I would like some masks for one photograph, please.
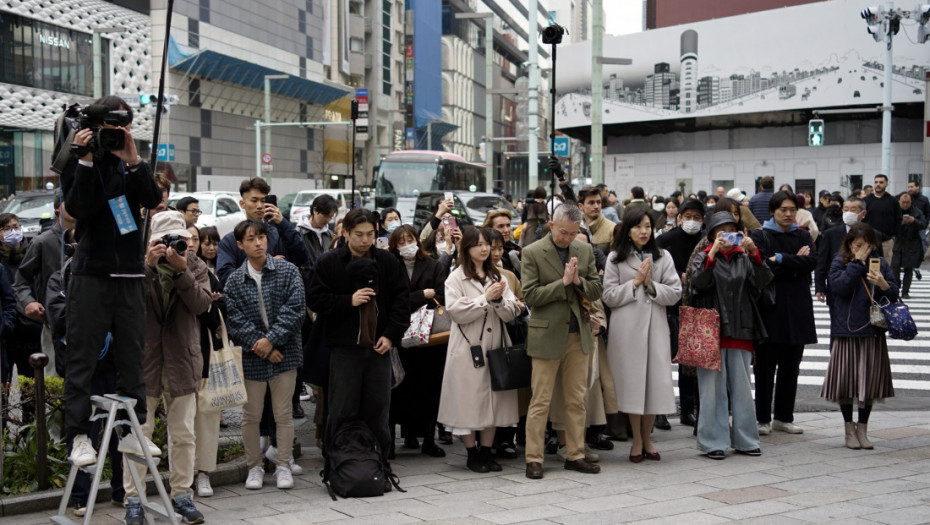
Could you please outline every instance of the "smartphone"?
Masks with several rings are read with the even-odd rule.
[[[474,345],[470,347],[474,368],[479,368],[485,366],[485,362],[481,345]]]
[[[457,222],[455,218],[451,216],[443,217],[443,224],[446,230],[451,234],[457,227]]]
[[[453,200],[453,194],[454,193],[446,191],[448,192],[444,192],[444,200]]]
[[[277,206],[277,196],[273,194],[270,194],[265,197],[265,204],[269,204]]]
[[[910,215],[908,214],[903,214],[902,217],[904,219],[906,219],[910,217]]]
[[[376,247],[380,249],[388,249],[389,245],[389,241],[388,237],[380,237],[376,238]]]
[[[880,272],[880,259],[878,258],[870,258],[869,263],[869,271],[871,272],[873,271]]]

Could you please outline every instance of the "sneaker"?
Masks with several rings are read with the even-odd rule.
[[[245,485],[245,489],[256,490],[261,489],[263,485],[263,480],[265,472],[262,466],[258,466],[250,469],[248,475]]]
[[[266,449],[265,447],[263,454],[266,460],[270,462],[272,465],[276,464],[276,455],[277,451],[276,447],[269,445]]]
[[[760,436],[764,435],[768,435],[771,433],[772,427],[771,423],[758,423],[757,428],[758,426],[758,432]]]
[[[69,459],[72,464],[79,467],[95,464],[97,460],[96,452],[89,438],[86,434],[82,434],[75,437],[73,441],[72,450]]]
[[[290,489],[294,487],[294,483],[292,473],[289,468],[282,467],[278,466],[275,471],[276,485],[278,489]]]
[[[713,460],[723,460],[727,457],[726,456],[725,452],[721,450],[713,450],[715,451],[711,451],[706,454],[707,457]]]
[[[301,388],[299,396],[299,400],[302,402],[310,401],[312,397],[305,384],[301,384]]]
[[[125,525],[144,525],[145,521],[144,510],[141,504],[141,501],[139,497],[127,497],[125,506],[126,510],[124,521]]]
[[[141,456],[145,456],[139,440],[135,434],[131,432],[119,439],[118,452]],[[161,455],[161,451],[147,436],[142,436],[143,443],[148,449],[149,453],[153,456],[157,457]]]
[[[214,492],[211,485],[209,475],[204,472],[199,472],[196,477],[195,483],[196,489],[196,493],[198,497],[210,497],[214,495]]]
[[[754,448],[756,449],[748,450],[736,450],[736,453],[749,456],[757,457],[762,455],[761,449],[759,448]]]
[[[84,517],[86,513],[86,506],[85,504],[75,503],[74,506],[73,512],[76,517]]]
[[[773,420],[771,424],[771,429],[793,434],[801,434],[804,432],[803,428],[798,426],[791,422],[784,422],[777,420]]]
[[[260,439],[260,450],[262,451],[263,455],[271,445],[269,436],[261,436]]]
[[[599,454],[598,454],[586,444],[584,448],[584,459],[590,463],[594,463],[599,462]],[[567,459],[567,447],[564,445],[558,447],[556,454],[559,460],[564,463]]]
[[[198,510],[197,510],[192,501],[190,495],[184,495],[173,499],[172,504],[174,511],[178,514],[180,514],[184,523],[193,524],[204,523],[204,515]]]
[[[567,459],[567,447],[564,445],[560,445],[557,449],[556,453],[558,460],[564,463]]]

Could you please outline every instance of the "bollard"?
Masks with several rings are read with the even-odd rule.
[[[50,359],[46,354],[39,352],[30,355],[29,361],[34,370],[34,385],[37,450],[38,490],[45,490],[49,489],[47,467],[47,441],[45,393],[44,382],[44,369]]]

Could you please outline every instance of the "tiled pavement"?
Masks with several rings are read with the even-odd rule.
[[[321,458],[316,448],[307,444],[300,462],[307,472],[295,480],[294,490],[276,491],[271,474],[267,476],[265,489],[248,492],[240,484],[216,488],[216,496],[195,501],[209,523],[262,525],[443,523],[466,524],[551,523],[589,525],[627,523],[693,525],[728,522],[761,524],[824,523],[930,524],[930,411],[883,412],[879,405],[871,416],[870,435],[876,447],[874,451],[856,451],[843,448],[842,421],[838,412],[802,413],[796,421],[807,430],[800,436],[776,432],[763,438],[761,458],[729,455],[725,461],[713,461],[698,455],[690,428],[673,423],[673,431],[656,431],[655,439],[663,461],[633,464],[628,461],[629,443],[618,443],[614,451],[601,453],[602,474],[590,475],[566,471],[548,455],[544,480],[532,481],[524,478],[522,459],[503,462],[504,471],[497,474],[475,474],[465,469],[464,449],[459,443],[447,447],[448,456],[439,460],[400,448],[393,465],[407,493],[394,492],[378,498],[331,501],[319,480]],[[1,518],[3,525],[47,524],[50,512]],[[93,524],[122,524],[122,509],[101,505]]]

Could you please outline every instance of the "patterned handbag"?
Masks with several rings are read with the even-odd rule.
[[[721,371],[720,334],[720,320],[719,313],[713,309],[696,308],[682,305],[679,310],[680,325],[679,332],[679,345],[678,352],[673,362],[688,366],[692,366],[717,371]]]
[[[899,301],[885,305],[880,307],[886,321],[888,330],[888,336],[894,339],[906,340],[912,340],[919,332],[906,304],[899,300]]]
[[[434,311],[429,309],[424,305],[410,315],[410,323],[402,338],[401,346],[405,348],[420,346],[429,342],[431,328],[433,323]]]

